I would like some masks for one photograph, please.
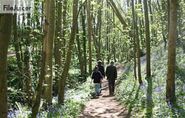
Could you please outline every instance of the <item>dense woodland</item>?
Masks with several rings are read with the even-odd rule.
[[[25,14],[0,14],[0,118],[15,117],[23,118],[28,117],[34,118],[39,117],[57,117],[76,118],[83,107],[84,101],[88,101],[92,88],[89,77],[95,65],[99,59],[103,60],[105,67],[111,60],[115,60],[116,64],[124,66],[123,74],[118,80],[118,84],[116,94],[117,98],[123,105],[129,109],[131,114],[140,117],[183,117],[185,106],[185,87],[184,83],[185,69],[184,65],[185,59],[185,43],[184,39],[185,19],[185,0],[44,0],[34,0],[34,12]],[[156,94],[152,91],[157,89],[161,89],[162,93]],[[72,100],[83,99],[80,103]],[[147,84],[146,93],[144,91]],[[143,94],[138,95],[138,91]]]

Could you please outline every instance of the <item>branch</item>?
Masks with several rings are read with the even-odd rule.
[[[123,26],[127,26],[127,25],[123,17],[117,7],[113,0],[106,0],[110,2],[107,3],[109,3],[116,15],[122,24]]]

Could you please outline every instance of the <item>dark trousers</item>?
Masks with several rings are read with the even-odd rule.
[[[109,95],[113,95],[114,94],[115,84],[115,80],[108,79],[110,80],[108,80],[109,86]]]

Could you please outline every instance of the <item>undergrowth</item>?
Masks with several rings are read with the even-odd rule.
[[[172,107],[166,103],[166,91],[167,59],[167,51],[165,51],[161,46],[161,49],[157,48],[152,51],[153,52],[151,58],[151,65],[152,77],[148,79],[145,79],[146,70],[145,69],[146,65],[146,61],[142,62],[141,63],[143,85],[139,86],[138,81],[134,80],[133,69],[133,64],[127,64],[131,66],[132,66],[128,72],[123,74],[119,83],[116,89],[116,97],[122,104],[128,108],[128,112],[129,112],[128,116],[136,118],[144,118],[142,117],[151,118],[184,118],[185,114],[185,82],[184,78],[185,76],[185,55],[182,49],[180,48],[177,49],[176,66],[176,101],[177,99],[176,106]],[[145,57],[142,57],[141,60],[146,60]]]
[[[51,102],[54,104],[46,109],[42,109],[44,108],[42,106],[41,109],[37,116],[39,118],[75,118],[79,115],[81,111],[84,107],[87,100],[88,101],[90,99],[93,89],[92,83],[90,78],[88,78],[87,81],[82,84],[78,87],[74,89],[70,89],[66,91],[65,97],[65,101],[64,105],[58,105],[57,102],[57,97],[53,98],[53,101]],[[20,104],[21,103],[17,103],[17,107],[16,110],[10,109],[9,111],[8,118],[30,118],[31,113],[31,109],[25,106]],[[44,102],[43,100],[41,103],[41,107]]]

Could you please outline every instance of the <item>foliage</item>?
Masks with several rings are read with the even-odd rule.
[[[152,60],[152,78],[143,80],[143,85],[139,86],[138,82],[136,81],[130,81],[134,78],[133,71],[133,67],[131,67],[129,72],[121,77],[121,81],[116,89],[117,89],[116,98],[122,103],[127,106],[128,110],[132,117],[140,117],[138,118],[144,117],[163,118],[169,116],[167,117],[183,118],[185,114],[185,102],[184,93],[185,89],[184,80],[185,70],[184,72],[185,55],[182,48],[178,48],[177,54],[176,81],[176,105],[172,106],[171,105],[166,103],[166,88],[165,90],[166,82],[167,58],[167,54],[166,50],[164,50],[162,46],[157,47],[159,48],[155,48],[153,49]],[[142,76],[144,79],[145,73],[145,59],[143,58],[142,57],[141,62],[143,59],[142,66]]]
[[[92,89],[92,84],[90,78],[88,78],[88,80],[84,83],[80,85],[79,85],[77,89],[71,89],[66,91],[66,99],[64,105],[60,106],[58,106],[56,97],[53,101],[54,105],[50,107],[47,111],[44,111],[39,114],[42,116],[47,117],[49,118],[54,117],[58,118],[62,116],[65,118],[75,118],[79,115],[85,104],[87,100],[91,97],[90,94],[93,90]]]
[[[53,100],[53,105],[49,106],[45,109],[43,108],[45,107],[41,107],[41,110],[38,115],[39,118],[60,118],[61,116],[64,118],[76,118],[80,113],[82,109],[83,109],[86,102],[87,101],[90,99],[92,91],[93,91],[92,86],[93,85],[90,78],[88,78],[88,80],[84,83],[80,85],[75,89],[71,89],[67,90],[65,95],[66,97],[66,99],[64,105],[58,105],[57,102],[57,97],[54,97]],[[14,109],[10,109],[9,112],[8,117],[11,118],[29,118],[31,112],[29,108],[24,105],[17,102],[16,103],[16,108]],[[42,103],[44,102],[43,100]]]

